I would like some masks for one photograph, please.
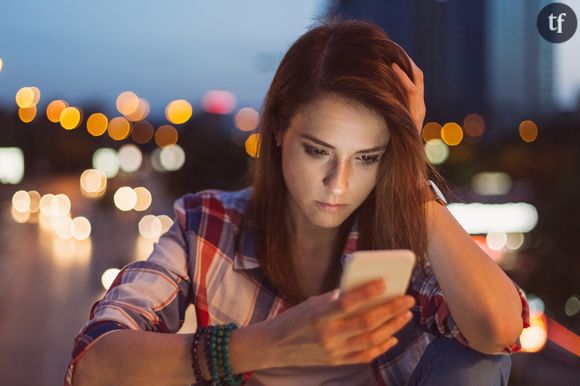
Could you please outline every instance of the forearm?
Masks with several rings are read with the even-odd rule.
[[[428,205],[428,255],[435,276],[444,294],[448,306],[461,332],[475,349],[484,352],[491,353],[499,351],[518,337],[522,328],[522,309],[521,300],[513,283],[495,262],[475,243],[451,214],[447,208],[431,200]]]
[[[119,330],[101,337],[80,359],[74,373],[73,386],[100,385],[181,385],[199,382],[195,378],[191,363],[190,347],[192,340],[192,334],[171,334],[129,330]],[[260,369],[268,367],[268,343],[265,339],[270,335],[264,333],[263,325],[256,324],[234,330],[229,340],[230,361],[234,374]],[[205,353],[205,339],[200,339],[198,353],[203,380],[211,380]]]
[[[118,384],[116,385],[129,385],[148,384],[152,385],[187,384],[194,382],[194,376],[190,366],[189,346],[190,336],[185,334],[167,334],[144,331],[126,330],[117,330],[98,339],[94,345],[80,359],[75,369],[73,379],[73,386]]]

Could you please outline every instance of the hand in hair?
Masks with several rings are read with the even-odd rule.
[[[397,344],[397,340],[393,335],[408,323],[412,317],[410,310],[415,301],[413,297],[406,295],[369,307],[369,303],[382,292],[383,284],[378,285],[381,281],[375,280],[339,295],[338,289],[316,296],[312,296],[305,301],[285,311],[269,321],[273,337],[273,355],[274,367],[354,364],[361,363],[368,363]]]
[[[411,80],[403,70],[395,63],[392,64],[393,71],[396,73],[405,89],[407,93],[409,102],[409,111],[420,134],[422,129],[426,113],[426,108],[424,100],[424,82],[423,73],[410,57],[408,57],[412,66],[415,83]]]

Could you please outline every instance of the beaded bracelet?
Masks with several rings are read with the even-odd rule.
[[[212,325],[208,327],[208,331],[206,333],[206,356],[208,365],[208,369],[210,373],[212,384],[219,386],[221,384],[217,370],[216,356],[215,347],[215,332],[217,327]]]
[[[236,386],[241,384],[243,380],[244,374],[241,374],[237,376],[233,376],[232,369],[230,364],[229,351],[228,346],[231,333],[233,329],[237,328],[237,325],[234,323],[230,323],[225,326],[225,333],[223,339],[222,346],[223,366],[225,374],[225,379],[228,385],[232,385]]]
[[[225,377],[225,372],[223,366],[223,359],[222,355],[223,355],[221,347],[222,347],[223,334],[225,327],[224,325],[218,325],[215,331],[215,339],[211,342],[215,341],[215,345],[211,348],[215,350],[216,364],[218,376],[221,382]]]
[[[227,386],[231,385],[237,386],[242,383],[245,374],[234,376],[230,363],[228,344],[230,339],[231,331],[238,327],[234,322],[227,325],[211,325],[206,328],[199,326],[194,335],[191,349],[194,372],[197,380],[202,380],[202,376],[197,353],[197,345],[201,336],[205,333],[205,346],[208,369],[211,376],[210,384],[218,386],[224,385]]]
[[[198,344],[201,337],[206,331],[206,327],[199,327],[196,331],[193,337],[193,340],[190,352],[192,359],[192,366],[195,374],[196,382],[203,381],[202,374],[199,362],[198,351]]]

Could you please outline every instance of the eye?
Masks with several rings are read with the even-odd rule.
[[[312,157],[316,158],[320,158],[324,156],[330,154],[325,150],[321,149],[305,144],[303,144],[304,150],[305,153]]]
[[[374,155],[370,156],[368,155],[364,155],[360,157],[361,161],[364,165],[370,165],[374,164],[378,162],[380,158],[380,155]]]

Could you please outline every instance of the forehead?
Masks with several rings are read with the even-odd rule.
[[[369,109],[354,101],[336,96],[325,96],[316,100],[300,109],[291,120],[288,130],[292,136],[299,136],[304,132],[336,146],[350,147],[359,149],[382,145],[386,145],[390,136],[387,123],[382,116],[373,110]]]

